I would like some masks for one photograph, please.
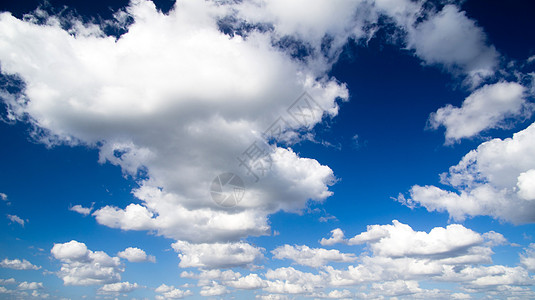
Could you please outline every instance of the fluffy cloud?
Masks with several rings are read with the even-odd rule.
[[[69,210],[74,211],[83,215],[86,216],[90,214],[92,210],[92,207],[88,208],[84,207],[80,205],[75,205],[71,207],[70,206]]]
[[[446,228],[440,227],[433,228],[429,233],[414,231],[408,224],[403,224],[394,219],[393,225],[373,225],[369,226],[366,232],[357,235],[349,240],[347,244],[354,245],[368,243],[376,256],[398,257],[409,256],[450,256],[454,253],[458,255],[471,247],[482,244],[484,240],[481,235],[461,225],[457,224],[448,225]]]
[[[178,255],[180,259],[179,266],[183,268],[189,267],[206,268],[227,268],[250,265],[263,257],[262,250],[264,249],[252,246],[244,242],[228,243],[217,243],[209,244],[205,243],[201,244],[193,244],[183,241],[178,241],[172,244],[173,249],[179,253]]]
[[[16,215],[13,215],[7,214],[7,217],[11,222],[20,224],[23,228],[24,226],[25,222],[26,221]]]
[[[324,246],[331,245],[333,245],[337,243],[341,243],[345,241],[345,236],[342,230],[338,228],[335,229],[331,231],[331,233],[332,236],[328,239],[323,238],[320,240],[320,244]]]
[[[430,124],[432,128],[436,129],[440,126],[446,127],[446,143],[452,143],[460,139],[474,136],[486,129],[506,126],[504,119],[514,117],[527,117],[532,113],[533,105],[527,102],[525,98],[525,88],[517,83],[509,82],[500,82],[490,85],[486,85],[475,91],[465,100],[460,108],[449,105],[438,110],[430,116]]]
[[[7,194],[3,193],[0,193],[0,199],[3,201],[7,201],[8,199],[8,198]]]
[[[24,281],[19,284],[17,288],[20,290],[33,290],[45,288],[44,287],[42,282],[28,282]]]
[[[147,261],[152,262],[156,262],[156,261],[155,257],[151,255],[147,255],[145,251],[141,249],[133,247],[129,247],[122,251],[117,254],[118,257],[126,259],[130,262],[142,262]]]
[[[531,194],[533,187],[533,181],[529,180],[532,176],[535,169],[535,157],[531,154],[535,153],[535,124],[531,124],[528,128],[514,134],[512,138],[500,139],[494,139],[483,143],[467,154],[463,158],[457,165],[450,167],[449,172],[441,175],[442,183],[449,185],[457,189],[458,193],[441,189],[434,186],[413,186],[410,191],[411,199],[405,199],[401,194],[398,200],[406,205],[413,207],[417,205],[424,207],[429,211],[447,211],[453,220],[462,220],[469,216],[487,215],[499,219],[515,223],[535,222],[535,201],[532,201]]]
[[[157,294],[156,299],[180,299],[189,296],[193,295],[193,293],[189,290],[182,290],[178,289],[173,286],[169,286],[164,284],[161,285],[155,289],[155,292],[159,293],[162,295],[158,295]]]
[[[112,283],[103,285],[102,287],[98,289],[98,293],[105,294],[110,294],[127,293],[132,291],[138,288],[139,287],[137,283],[123,282],[119,282],[115,283]]]
[[[446,5],[440,12],[433,14],[424,21],[408,27],[408,34],[407,41],[410,48],[414,49],[416,54],[429,64],[440,64],[453,71],[457,70],[467,74],[471,77],[472,83],[477,84],[483,79],[493,74],[498,64],[498,59],[499,55],[493,46],[487,46],[486,41],[486,36],[481,28],[477,26],[475,22],[467,17],[465,13],[461,11],[454,5]]]
[[[535,243],[534,245],[533,243],[529,245],[529,248],[525,249],[524,253],[520,255],[520,263],[530,271],[535,273]]]
[[[63,280],[65,285],[84,285],[105,284],[114,283],[120,281],[121,274],[124,270],[118,257],[111,257],[102,251],[90,251],[85,244],[74,240],[64,243],[54,244],[51,252],[54,257],[62,262],[61,270],[56,273]]]
[[[278,117],[284,117],[283,131],[309,130],[326,116],[333,117],[338,113],[336,98],[348,98],[346,87],[294,58],[271,42],[271,31],[250,31],[246,39],[238,35],[231,37],[221,32],[217,21],[235,13],[231,4],[219,5],[209,1],[183,1],[167,15],[160,13],[151,1],[133,1],[123,14],[134,18],[127,32],[117,39],[106,36],[97,26],[80,23],[69,32],[61,28],[61,18],[49,17],[43,25],[17,19],[7,13],[0,15],[0,39],[5,46],[0,52],[3,74],[17,74],[25,83],[24,94],[3,95],[13,119],[28,119],[36,129],[37,138],[46,143],[82,144],[99,148],[101,161],[119,165],[125,173],[135,176],[141,169],[148,177],[134,193],[142,202],[122,208],[105,206],[92,213],[100,224],[126,230],[151,230],[170,238],[195,242],[235,241],[247,236],[268,234],[267,216],[279,210],[296,211],[302,209],[307,201],[323,201],[332,194],[327,188],[335,181],[332,171],[315,160],[300,157],[288,148],[274,148],[272,154],[273,164],[269,173],[258,183],[236,158],[254,142],[264,140],[263,134]],[[215,176],[228,171],[238,174],[251,183],[236,212],[217,206],[210,198],[209,187]],[[305,123],[293,118],[288,108],[305,89],[314,100],[314,110],[308,115]],[[207,225],[206,219],[218,220]],[[76,207],[83,214],[88,210]]]
[[[289,245],[285,245],[276,248],[276,249],[272,251],[274,259],[290,259],[294,261],[298,264],[313,267],[318,267],[326,265],[330,262],[351,262],[357,259],[353,254],[343,253],[334,249],[330,250],[318,248],[310,248],[305,245],[297,245],[293,246]]]
[[[20,259],[15,259],[11,260],[7,258],[6,258],[0,262],[0,267],[4,268],[8,268],[18,270],[37,270],[41,268],[40,266],[36,266],[31,263],[25,259],[19,260]]]

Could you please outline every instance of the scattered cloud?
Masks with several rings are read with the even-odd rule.
[[[122,251],[117,254],[118,257],[126,259],[130,262],[143,262],[147,261],[152,262],[156,262],[156,258],[155,257],[151,255],[147,255],[144,250],[137,248],[133,247],[129,247]]]
[[[526,100],[526,89],[518,83],[510,82],[499,82],[491,85],[486,85],[473,92],[470,96],[466,98],[460,108],[449,105],[439,109],[435,113],[431,114],[429,121],[432,128],[436,129],[440,126],[444,126],[447,129],[445,135],[447,144],[451,144],[463,138],[469,138],[478,134],[487,129],[506,127],[505,119],[522,119],[530,116],[535,106]]]
[[[7,214],[7,218],[13,223],[19,223],[23,228],[25,224],[25,220],[24,220],[16,215],[13,215]]]
[[[87,208],[80,205],[75,205],[71,207],[70,206],[69,210],[79,213],[85,216],[90,215],[93,208],[91,207]]]
[[[410,199],[406,199],[403,195],[398,196],[398,201],[410,207],[418,205],[424,207],[429,211],[448,212],[451,218],[457,221],[462,221],[468,216],[485,215],[517,224],[535,221],[535,201],[530,197],[535,181],[529,180],[535,169],[535,159],[532,154],[535,150],[535,122],[527,128],[514,134],[512,138],[490,140],[481,144],[474,150],[465,155],[457,165],[450,167],[449,172],[441,175],[441,182],[458,190],[460,192],[453,192],[433,186],[413,186],[410,191]]]
[[[6,258],[0,262],[0,267],[4,268],[8,268],[18,270],[37,270],[41,268],[42,267],[38,266],[34,265],[25,259],[19,260],[21,259],[15,259],[11,260],[7,258]]]
[[[102,251],[90,251],[85,244],[73,240],[69,242],[54,244],[51,252],[54,258],[60,260],[62,264],[61,268],[56,274],[63,280],[65,285],[89,285],[106,284],[119,282],[121,278],[121,274],[124,270],[118,257],[111,257]]]
[[[293,260],[296,264],[313,267],[319,267],[327,265],[331,262],[351,262],[357,260],[353,253],[342,253],[335,249],[329,250],[318,248],[310,248],[305,245],[285,245],[278,247],[272,251],[273,258],[278,259],[288,259]]]
[[[102,286],[102,287],[98,289],[98,293],[103,294],[111,294],[128,293],[140,287],[137,283],[133,283],[133,284],[127,281],[128,282],[121,282],[106,284]]]
[[[163,284],[156,288],[154,292],[159,293],[162,295],[158,295],[157,294],[156,299],[160,300],[167,299],[180,299],[189,296],[193,295],[193,293],[189,290],[182,290],[178,289],[173,286],[168,286],[164,284]]]

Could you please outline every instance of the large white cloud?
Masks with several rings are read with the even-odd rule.
[[[90,251],[85,244],[73,240],[69,242],[54,244],[51,252],[54,257],[62,262],[61,268],[56,274],[63,280],[65,285],[85,285],[108,284],[118,282],[121,278],[121,273],[125,271],[118,257],[111,257],[102,251]],[[109,286],[112,288],[117,286]]]
[[[511,82],[499,82],[491,85],[486,85],[475,91],[468,97],[464,101],[461,107],[459,108],[448,105],[438,110],[430,116],[430,124],[435,130],[440,126],[446,127],[446,143],[451,143],[459,140],[463,138],[468,138],[474,136],[487,129],[506,126],[505,119],[514,117],[519,118],[528,117],[533,110],[533,105],[527,102],[525,98],[525,88],[517,83]]]
[[[18,119],[29,117],[41,140],[50,143],[84,144],[99,148],[101,161],[119,165],[125,173],[135,177],[140,169],[148,175],[134,192],[141,202],[122,208],[107,206],[95,210],[93,214],[100,224],[127,230],[152,230],[171,238],[196,242],[212,242],[234,240],[251,235],[268,235],[267,215],[279,210],[296,211],[302,209],[307,201],[323,201],[332,194],[328,189],[335,179],[331,170],[312,159],[302,158],[289,149],[274,148],[270,154],[273,161],[270,172],[255,185],[250,173],[236,160],[255,141],[263,142],[263,134],[277,118],[284,117],[283,130],[309,129],[322,120],[323,115],[336,116],[338,109],[335,99],[348,97],[346,87],[293,58],[288,53],[271,43],[270,32],[252,31],[244,38],[238,35],[231,38],[219,30],[217,20],[234,12],[229,5],[218,5],[209,1],[182,1],[166,15],[159,13],[151,1],[133,1],[125,12],[135,20],[126,33],[117,39],[105,36],[98,26],[80,24],[69,32],[62,29],[58,18],[50,17],[45,25],[19,20],[7,13],[0,14],[0,58],[3,74],[17,74],[25,83],[24,95],[4,95],[12,117]],[[228,171],[241,175],[248,184],[244,198],[235,210],[221,208],[210,200],[210,183],[215,176]],[[305,123],[293,118],[288,110],[293,101],[306,90],[312,99],[308,102],[314,106]]]
[[[535,222],[535,203],[531,194],[534,184],[530,179],[535,166],[535,124],[531,124],[528,128],[514,134],[512,138],[500,139],[494,139],[483,143],[467,154],[463,158],[457,165],[450,167],[449,172],[441,175],[443,183],[452,186],[460,192],[453,192],[433,186],[422,186],[416,185],[411,188],[409,200],[400,195],[399,200],[409,206],[420,205],[430,211],[446,211],[455,220],[462,220],[469,216],[485,215],[515,223]]]

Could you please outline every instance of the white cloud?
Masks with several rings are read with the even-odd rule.
[[[519,197],[525,200],[535,200],[535,169],[532,169],[522,173],[518,176],[518,180],[517,185],[518,190],[517,195],[518,193]]]
[[[37,270],[41,268],[42,267],[38,266],[32,264],[28,261],[26,259],[18,260],[20,259],[15,259],[11,260],[7,258],[6,258],[0,262],[0,267],[4,268],[8,268],[18,270]]]
[[[216,243],[210,244],[206,243],[200,244],[193,244],[183,241],[177,241],[171,245],[175,251],[179,252],[178,256],[180,260],[179,266],[183,268],[189,267],[206,268],[227,268],[251,265],[256,261],[263,258],[262,249],[250,245],[244,242],[228,243]]]
[[[456,188],[459,192],[447,191],[434,186],[420,186],[416,185],[411,188],[411,199],[406,199],[402,196],[398,197],[399,201],[411,207],[419,205],[430,211],[448,212],[451,218],[459,221],[471,216],[485,215],[514,223],[535,222],[535,201],[530,200],[531,183],[526,181],[532,174],[531,170],[535,169],[535,124],[531,124],[528,128],[514,134],[512,138],[500,139],[494,139],[483,143],[467,154],[463,158],[457,165],[450,167],[449,172],[441,175],[443,183]]]
[[[504,121],[509,118],[518,118],[529,117],[533,110],[533,105],[526,101],[525,96],[525,88],[518,83],[510,82],[500,82],[490,85],[486,85],[473,92],[470,96],[466,98],[460,108],[449,105],[439,109],[429,117],[431,128],[437,129],[440,125],[446,127],[446,143],[452,143],[461,139],[472,137],[487,129],[504,127],[508,125]]]
[[[185,297],[193,295],[193,293],[189,290],[182,290],[178,289],[173,286],[170,286],[163,284],[156,288],[154,292],[159,293],[162,295],[158,295],[157,294],[156,299],[178,299],[185,298]]]
[[[80,205],[75,205],[71,207],[70,206],[69,210],[74,211],[83,215],[86,216],[90,214],[93,208],[91,207],[87,208]]]
[[[408,224],[403,224],[394,219],[393,225],[370,225],[366,231],[350,239],[347,244],[354,245],[368,243],[371,249],[376,256],[382,256],[393,257],[439,255],[450,256],[454,253],[458,255],[465,251],[471,247],[482,244],[484,240],[481,235],[458,224],[449,225],[445,228],[441,227],[435,227],[429,233],[414,231]]]
[[[0,284],[4,285],[9,284],[15,284],[16,282],[17,281],[13,278],[8,278],[10,279],[0,279]]]
[[[237,289],[243,289],[247,290],[258,289],[266,287],[267,285],[266,281],[261,278],[258,274],[249,274],[249,275],[242,277],[239,278],[233,281],[229,281],[223,283],[226,285]]]
[[[288,245],[278,247],[272,251],[274,259],[290,259],[294,261],[298,264],[313,267],[320,267],[326,265],[330,262],[351,262],[357,260],[353,253],[342,253],[339,251],[334,249],[330,250],[319,248],[310,248],[305,245],[296,245],[294,246]]]
[[[25,222],[26,221],[16,215],[13,215],[7,214],[7,217],[11,222],[20,224],[23,228],[24,226]]]
[[[8,198],[7,194],[3,193],[0,193],[0,199],[3,201],[7,201],[8,199]]]
[[[533,243],[529,245],[529,248],[525,249],[524,253],[520,255],[520,263],[531,272],[535,272],[535,243],[534,245]]]
[[[133,247],[129,247],[122,251],[117,254],[118,257],[126,259],[130,262],[142,262],[147,261],[152,262],[156,262],[156,261],[155,257],[151,255],[147,255],[145,251],[141,249]]]
[[[85,244],[73,240],[69,242],[54,244],[51,252],[54,257],[62,262],[61,268],[56,274],[63,280],[65,285],[85,285],[106,284],[118,282],[121,278],[121,274],[124,270],[119,257],[111,257],[102,251],[90,251]]]
[[[345,236],[343,232],[340,228],[337,228],[333,230],[332,229],[331,234],[332,236],[328,239],[323,238],[320,240],[320,244],[324,246],[337,244],[338,243],[343,243],[345,240]]]
[[[305,89],[322,108],[325,115],[335,116],[338,110],[336,97],[347,98],[347,89],[335,81],[315,72],[272,45],[269,32],[251,32],[245,40],[239,36],[231,38],[219,31],[217,20],[232,13],[231,4],[217,5],[212,2],[184,1],[167,15],[160,14],[151,1],[133,1],[126,11],[135,21],[118,40],[105,36],[97,27],[80,24],[70,34],[59,27],[52,16],[46,26],[16,19],[5,12],[0,18],[0,29],[14,34],[1,34],[0,39],[9,46],[0,51],[3,74],[18,74],[27,83],[24,96],[31,101],[23,105],[6,97],[10,113],[18,119],[27,114],[34,126],[50,134],[39,136],[44,141],[53,143],[84,144],[99,148],[101,161],[119,165],[125,173],[134,175],[143,166],[149,177],[135,193],[143,202],[124,209],[108,206],[96,210],[93,214],[101,224],[128,230],[153,230],[172,239],[200,242],[237,240],[248,235],[268,234],[267,215],[281,209],[291,211],[301,210],[308,200],[322,201],[332,194],[327,190],[334,178],[331,170],[311,159],[301,158],[290,150],[276,148],[273,172],[247,192],[238,216],[215,205],[210,198],[209,189],[212,179],[222,172],[231,171],[247,176],[247,171],[239,167],[236,158],[280,116],[287,118],[290,130],[300,127],[285,111]],[[234,218],[241,221],[227,222],[220,233],[202,226],[206,218],[217,220]],[[321,121],[322,114],[315,114],[309,121],[308,128]],[[152,196],[153,190],[160,190],[162,198]],[[13,59],[13,55],[24,59]]]
[[[127,281],[128,282],[121,282],[106,284],[102,286],[102,287],[98,289],[98,292],[102,294],[109,294],[126,293],[130,292],[140,287],[137,283],[133,283],[133,284]]]
[[[460,71],[469,75],[472,82],[475,85],[479,84],[482,79],[493,75],[498,65],[498,59],[499,55],[494,46],[487,46],[485,34],[481,28],[477,26],[475,22],[467,17],[465,12],[461,11],[454,5],[446,5],[439,13],[433,14],[426,20],[420,23],[408,27],[408,36],[407,40],[409,48],[414,49],[416,54],[428,64],[441,64],[453,72]]]
[[[208,286],[204,286],[201,288],[200,295],[205,297],[212,296],[219,296],[225,294],[229,292],[226,287],[218,284],[214,282],[212,285]]]
[[[17,288],[20,290],[30,290],[43,289],[44,287],[42,282],[28,282],[24,281],[19,284]]]

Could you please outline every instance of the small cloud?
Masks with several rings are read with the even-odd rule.
[[[118,257],[126,259],[130,262],[143,262],[147,261],[155,263],[156,262],[156,258],[155,257],[151,255],[147,255],[145,251],[141,249],[133,247],[129,247],[125,249],[125,250],[118,253]]]
[[[8,196],[4,193],[0,193],[0,199],[4,201],[7,201],[8,200]]]
[[[18,270],[37,270],[41,268],[40,266],[35,266],[25,259],[21,260],[17,259],[11,260],[7,258],[6,258],[0,262],[0,267],[4,268],[8,268]]]
[[[16,215],[12,215],[8,214],[7,217],[11,222],[20,224],[23,228],[25,223],[25,222],[26,221]]]
[[[69,210],[74,211],[81,214],[85,216],[89,215],[93,209],[93,204],[91,207],[87,208],[80,205],[75,205],[71,207],[70,206]]]

